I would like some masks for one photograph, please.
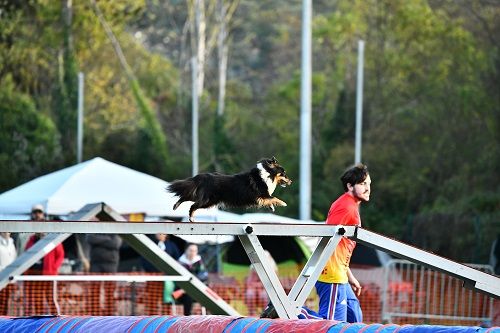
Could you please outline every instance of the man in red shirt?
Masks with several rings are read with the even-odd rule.
[[[329,259],[315,285],[319,300],[319,309],[318,314],[304,306],[297,318],[306,319],[324,319],[351,322],[362,322],[362,312],[357,297],[361,292],[361,285],[351,272],[349,265],[352,253],[357,243],[344,236],[340,241],[335,251]],[[366,166],[362,164],[356,164],[344,172],[340,179],[343,185],[345,193],[332,203],[325,224],[361,226],[361,221],[359,213],[360,202],[369,202],[371,190],[371,179]],[[270,302],[261,315],[261,318],[277,318],[276,310]]]
[[[356,242],[344,237],[340,241],[334,253],[329,259],[316,283],[316,290],[319,297],[319,310],[317,314],[303,307],[299,318],[322,318],[330,320],[345,321],[352,323],[357,322],[362,322],[362,312],[357,297],[361,292],[361,286],[350,270],[349,264]],[[341,178],[345,193],[332,203],[327,217],[326,224],[339,225],[362,226],[359,212],[360,203],[369,201],[371,190],[371,179],[366,166],[362,164],[358,164],[345,171]]]

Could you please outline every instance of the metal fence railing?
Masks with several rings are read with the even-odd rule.
[[[107,276],[101,275],[18,276],[14,277],[6,288],[0,291],[0,315],[15,316],[41,315],[46,314],[84,315],[181,315],[184,309],[177,299],[172,298],[173,294],[166,283],[174,278],[157,274],[118,273]],[[360,299],[365,323],[391,322],[401,324],[463,325],[467,326],[488,325],[494,315],[493,299],[481,293],[464,288],[461,280],[449,276],[403,260],[391,260],[387,266],[351,268],[363,287]],[[210,274],[208,286],[242,315],[258,316],[269,301],[267,294],[260,281],[254,281],[216,274]],[[296,274],[280,276],[280,280],[287,293],[295,281]],[[306,301],[306,305],[316,311],[318,304],[317,294],[313,291]],[[199,304],[195,303],[191,314],[204,314],[204,308]],[[490,274],[491,266],[469,265]]]
[[[385,276],[382,291],[382,320],[387,322],[421,324],[429,323],[446,325],[450,324],[475,325],[491,322],[493,310],[493,298],[463,287],[462,281],[443,273],[434,271],[422,266],[403,260],[391,260],[385,268]],[[470,267],[492,274],[491,266],[469,264]]]

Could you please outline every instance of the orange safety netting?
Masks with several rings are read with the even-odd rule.
[[[182,300],[172,282],[161,282],[155,281],[139,282],[79,281],[25,281],[10,284],[0,292],[0,315],[19,316],[53,314],[107,316],[152,315],[184,315],[184,309]],[[388,281],[388,288],[385,298],[385,310],[403,313],[399,316],[391,317],[391,321],[400,324],[410,323],[417,324],[423,322],[418,315],[428,315],[438,307],[451,317],[443,319],[428,317],[424,323],[433,324],[462,325],[481,325],[476,319],[467,320],[467,317],[491,316],[489,305],[489,298],[481,294],[475,297],[469,297],[473,292],[468,290],[464,293],[458,293],[450,278],[444,278],[429,271],[422,275],[411,272],[400,272],[400,281]],[[214,274],[210,274],[208,286],[241,314],[247,316],[258,316],[268,302],[268,296],[260,281],[248,278],[244,279]],[[360,299],[365,323],[384,322],[382,311],[383,303],[383,284],[372,282],[362,283],[363,289]],[[317,309],[318,300],[314,289],[304,305],[312,309]],[[279,277],[287,294],[296,280],[291,277]],[[210,314],[200,304],[195,302],[192,306],[191,315]],[[363,274],[371,277],[375,275],[374,271],[368,270],[364,272],[356,270],[357,277],[363,282]],[[467,309],[466,315],[461,315],[452,319],[453,309]],[[418,277],[418,281],[413,281],[412,277]]]

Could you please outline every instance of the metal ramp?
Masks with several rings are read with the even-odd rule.
[[[486,294],[489,296],[500,299],[500,278],[465,265],[409,245],[393,239],[361,228],[356,228],[354,235],[350,238],[360,243],[386,252],[397,257],[422,265],[436,271],[439,271],[459,279],[463,281],[463,287],[478,291]]]
[[[254,234],[252,226],[245,226],[246,235],[239,235],[240,240],[264,287],[280,318],[296,318],[302,306],[305,302],[328,259],[332,255],[342,236],[345,232],[345,229],[338,227],[334,227],[329,231],[331,235],[320,237],[322,238],[294,284],[288,295],[285,292],[263,249],[258,237]]]
[[[25,251],[12,263],[0,271],[0,290],[6,286],[14,276],[22,275],[27,270],[35,263],[51,251],[59,244],[71,236],[71,233],[50,233],[38,241],[31,247]],[[109,211],[108,207],[100,204],[95,204],[93,205],[87,205],[78,212],[69,216],[70,219],[77,221],[88,220],[104,212]],[[23,223],[26,221],[19,221],[19,223]],[[35,222],[38,223],[46,223],[44,222]]]
[[[245,229],[248,234],[239,236],[245,250],[256,270],[280,318],[296,318],[312,289],[328,259],[333,253],[341,237],[347,237],[360,243],[389,253],[395,256],[417,263],[433,270],[438,271],[462,280],[465,288],[481,292],[491,297],[500,298],[500,278],[409,245],[361,228],[350,226],[330,226],[332,235],[321,237],[319,243],[294,284],[289,294],[286,296],[282,287],[257,238],[253,233],[252,226],[247,226]],[[297,232],[298,236],[302,234]]]
[[[112,230],[102,230],[100,222],[86,222],[95,217],[101,220],[124,222],[137,225],[141,223],[129,223],[119,214],[104,203],[87,204],[78,212],[69,216],[71,226],[90,223],[94,224],[93,230],[85,233],[115,233],[120,235],[127,243],[164,273],[179,277],[176,283],[181,287],[192,297],[214,314],[218,314],[238,316],[239,313],[174,259],[162,250],[144,234],[121,234],[119,227]],[[17,225],[26,223],[23,232],[49,232],[46,236],[35,243],[31,248],[24,252],[11,264],[0,271],[0,290],[4,288],[14,277],[22,274],[34,264],[67,238],[74,232],[69,228],[67,232],[60,232],[58,227],[67,223],[63,222],[42,222],[16,221]],[[0,230],[16,230],[4,227],[7,222],[1,221]],[[124,223],[115,223],[115,227]]]
[[[341,238],[346,237],[368,246],[376,248],[394,255],[423,265],[432,269],[441,271],[464,281],[464,286],[500,299],[500,278],[474,269],[364,229],[352,226],[337,226],[313,223],[301,224],[269,223],[248,224],[244,223],[145,223],[93,222],[30,222],[0,221],[0,231],[23,232],[34,232],[49,231],[55,233],[118,233],[135,249],[144,255],[166,273],[184,274],[168,258],[164,258],[144,238],[143,233],[149,234],[160,232],[177,235],[181,234],[194,235],[233,235],[238,236],[243,246],[278,313],[281,318],[296,318],[328,259],[334,251]],[[319,243],[287,296],[263,249],[257,236],[308,236],[319,237]],[[198,282],[192,282],[189,286],[186,282],[186,289],[191,295],[199,300],[208,301],[203,297],[209,297],[210,291],[205,290]],[[213,310],[205,303],[212,313],[222,313]],[[213,296],[210,301],[215,302]]]

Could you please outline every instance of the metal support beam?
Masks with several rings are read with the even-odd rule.
[[[0,290],[4,288],[9,282],[12,277],[23,274],[27,270],[35,263],[54,249],[57,245],[61,243],[69,237],[72,233],[49,233],[38,241],[30,248],[24,252],[13,262],[2,270],[0,272]],[[91,204],[85,206],[78,212],[69,217],[76,220],[81,219],[90,219],[103,211],[103,204]],[[47,232],[43,230],[35,231],[28,229],[23,232]],[[43,227],[46,222],[33,222]],[[25,221],[17,221],[18,225],[27,222]]]
[[[119,214],[104,203],[87,204],[78,212],[70,216],[73,222],[44,222],[18,221],[0,222],[0,231],[23,232],[51,232],[34,244],[29,250],[25,252],[10,265],[0,271],[0,290],[4,288],[9,282],[22,274],[37,261],[42,258],[57,245],[74,233],[108,233],[119,234],[122,239],[159,269],[168,274],[177,277],[177,284],[214,314],[219,314],[239,316],[239,313],[174,259],[162,250],[144,234],[137,234],[121,233],[122,229],[131,230],[136,228],[127,228],[127,226],[141,225],[143,223],[129,223]],[[95,217],[101,220],[112,220],[120,222],[94,222],[86,221],[82,224],[82,220],[89,220]],[[206,230],[206,225],[200,230]],[[87,230],[90,226],[94,230]],[[159,230],[153,233],[166,231]],[[103,228],[104,224],[108,228]]]
[[[321,271],[342,237],[347,237],[360,243],[389,253],[463,280],[465,287],[471,288],[496,298],[500,298],[500,278],[483,272],[364,229],[352,226],[337,226],[321,224],[287,224],[265,223],[250,224],[242,223],[158,223],[81,222],[83,221],[58,222],[0,221],[0,231],[21,232],[48,232],[64,234],[69,233],[117,233],[163,272],[177,276],[184,275],[183,267],[177,267],[178,263],[157,248],[154,243],[141,234],[146,233],[151,234],[160,232],[181,235],[235,235],[239,237],[280,317],[285,318],[294,318],[312,289]],[[320,241],[287,297],[270,264],[258,239],[259,235],[276,236],[310,236],[321,237]],[[213,313],[236,314],[234,310],[222,300],[197,279],[178,283],[194,298],[202,302]],[[106,219],[123,220],[123,218],[104,205],[102,209],[100,220]]]
[[[286,319],[296,318],[296,314],[291,303],[288,298],[275,271],[274,270],[269,259],[266,255],[261,244],[256,235],[248,234],[250,235],[240,235],[239,238],[247,254],[265,289],[280,318],[288,318]]]
[[[386,252],[397,257],[413,262],[454,277],[464,281],[464,287],[484,293],[491,297],[500,299],[500,278],[434,254],[417,248],[398,241],[361,228],[357,228],[355,234],[350,238],[360,243]]]
[[[45,222],[43,223],[31,221],[0,221],[0,231],[11,232],[31,232],[70,233],[83,233],[87,234],[98,233],[135,234],[143,233],[146,234],[165,233],[177,235],[246,235],[245,226],[251,227],[254,234],[261,236],[311,236],[315,237],[334,236],[337,230],[336,226],[314,223],[297,224],[293,223],[257,223],[253,224],[243,223],[224,223],[220,222],[212,223],[196,223],[156,222],[126,223],[112,222],[101,219],[98,222],[94,221],[69,221]],[[354,233],[354,227],[346,227],[346,233]]]
[[[11,277],[22,274],[31,267],[31,266],[50,252],[59,244],[69,237],[71,234],[67,233],[65,234],[49,234],[37,241],[34,245],[24,252],[13,262],[2,270],[0,272],[0,290],[4,288],[10,281]]]
[[[240,235],[239,238],[269,297],[279,317],[291,319],[296,318],[315,284],[327,261],[334,252],[340,240],[345,233],[345,229],[341,227],[334,227],[337,231],[333,237],[331,236],[322,237],[318,245],[306,264],[298,278],[294,284],[288,296],[286,294],[282,286],[276,273],[272,268],[271,264],[264,251],[256,235],[252,235],[252,230],[247,227],[245,229],[248,235]]]
[[[320,241],[312,255],[304,267],[298,278],[294,284],[288,296],[291,302],[293,302],[296,308],[297,315],[313,288],[328,260],[333,254],[345,231],[345,229],[338,227],[339,231],[334,237],[323,237]]]
[[[180,281],[187,281],[191,278],[177,275],[125,275],[115,274],[113,275],[20,275],[12,277],[12,281],[65,281],[63,282],[72,281],[96,281],[100,282],[103,281],[126,282],[147,282],[154,281],[158,282],[171,281],[175,282]]]
[[[162,250],[144,234],[121,234],[120,236],[134,249],[161,271],[167,274],[182,277],[189,277],[188,281],[180,281],[175,283],[187,292],[190,296],[208,309],[212,314],[240,316],[238,312],[228,304],[213,291],[174,259]]]

